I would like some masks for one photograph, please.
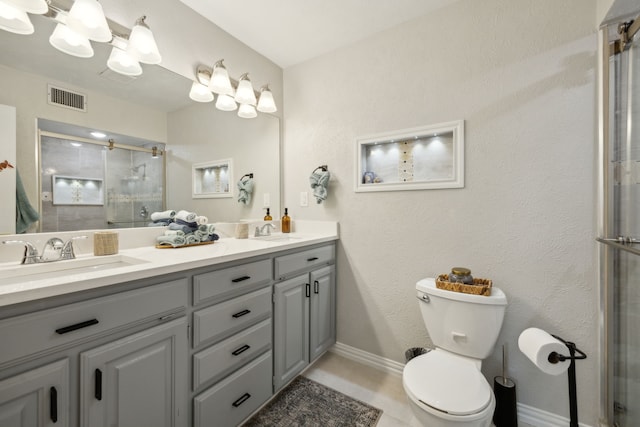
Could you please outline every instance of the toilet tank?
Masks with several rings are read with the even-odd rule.
[[[473,295],[436,288],[435,279],[428,278],[419,281],[416,285],[421,313],[433,344],[437,347],[461,355],[482,360],[491,355],[501,328],[507,303],[506,296],[500,289],[493,287],[490,296]]]

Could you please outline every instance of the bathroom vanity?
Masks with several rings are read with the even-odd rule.
[[[224,238],[214,244],[200,247],[162,250],[147,246],[121,250],[113,269],[70,268],[66,275],[56,270],[47,278],[38,273],[18,281],[6,268],[6,263],[0,264],[8,273],[8,283],[0,283],[0,425],[55,426],[151,425],[156,426],[236,426],[272,397],[277,390],[335,343],[335,242],[338,233],[335,225],[320,232],[297,233],[269,240]]]

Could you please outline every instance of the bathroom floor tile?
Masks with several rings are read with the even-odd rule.
[[[329,352],[328,352],[303,373],[304,376],[371,405],[384,411],[376,427],[420,427],[409,406],[403,389],[401,376],[382,371]],[[520,422],[518,427],[532,427]]]

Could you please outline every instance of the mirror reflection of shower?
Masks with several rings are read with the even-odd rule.
[[[90,135],[91,129],[39,119],[40,171],[40,183],[41,193],[40,210],[41,214],[40,231],[46,232],[91,229],[142,227],[147,226],[151,212],[165,210],[165,156],[152,156],[153,146],[164,152],[164,144],[120,135],[110,134],[99,140]]]

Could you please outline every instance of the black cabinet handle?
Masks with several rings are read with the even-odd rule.
[[[308,283],[306,283],[306,288],[305,293],[307,298],[311,297],[310,296],[310,284]]]
[[[251,277],[246,275],[244,276],[230,280],[234,283],[236,283],[251,279]]]
[[[98,401],[102,400],[102,373],[100,369],[95,369],[95,385],[94,396]]]
[[[251,311],[247,309],[246,309],[232,315],[232,317],[237,318],[241,317],[250,313],[251,313]]]
[[[309,262],[314,261],[320,259],[317,257],[310,257],[312,258],[308,258],[307,261]]]
[[[57,423],[58,417],[58,412],[57,395],[57,391],[55,387],[51,387],[50,390],[50,418],[53,423]]]
[[[96,318],[90,320],[82,322],[72,325],[60,328],[55,330],[55,332],[62,335],[70,332],[90,326],[100,323],[99,322]]]
[[[251,397],[252,396],[248,393],[246,393],[234,402],[231,404],[235,407],[238,407]]]
[[[231,353],[235,356],[241,355],[240,354],[249,349],[250,349],[250,346],[245,344]]]
[[[316,281],[314,281],[314,292],[315,294],[319,294],[319,283],[316,279]]]

